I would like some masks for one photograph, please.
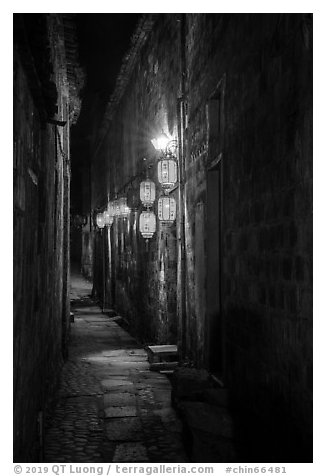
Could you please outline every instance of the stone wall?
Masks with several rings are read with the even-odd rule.
[[[197,226],[201,227],[201,216],[207,217],[208,176],[214,168],[213,164],[217,155],[221,154],[221,284],[221,339],[222,351],[221,375],[232,389],[235,400],[267,421],[272,414],[274,429],[273,437],[279,438],[279,428],[283,428],[284,453],[298,444],[290,440],[298,433],[311,444],[312,340],[312,28],[310,15],[188,15],[187,63],[188,81],[188,102],[187,211],[188,275],[191,292],[207,293],[209,283],[200,277],[203,268],[197,265]],[[188,304],[189,342],[196,360],[205,361],[199,322],[206,318],[206,327],[211,325],[205,303],[197,314],[196,299]],[[209,125],[217,126],[210,109],[221,93],[220,132],[216,135]],[[209,237],[207,233],[202,246],[207,255]],[[209,336],[204,347],[209,349]]]
[[[178,22],[170,17],[162,15],[163,29],[154,30],[150,35],[150,40],[136,56],[138,61],[135,67],[128,87],[116,110],[114,118],[107,134],[97,150],[92,163],[93,191],[92,202],[94,208],[105,205],[108,195],[112,201],[117,196],[130,193],[139,194],[139,183],[145,178],[147,168],[149,178],[155,181],[157,195],[161,192],[157,178],[154,157],[156,153],[150,141],[154,137],[164,129],[175,137],[177,128],[176,113],[179,83],[176,79],[179,75],[178,52]],[[116,219],[111,229],[112,261],[111,280],[108,284],[107,296],[112,295],[111,304],[126,317],[132,329],[144,343],[174,343],[176,339],[177,318],[176,313],[176,225],[162,226],[157,220],[157,231],[147,245],[139,230],[138,222],[141,209],[131,211],[129,218],[123,219]],[[168,46],[164,41],[168,36],[170,40]],[[100,294],[102,284],[98,284]]]
[[[69,150],[69,94],[65,68],[64,46],[61,42],[59,18],[40,15],[33,16],[15,15],[14,44],[14,189],[14,247],[13,251],[14,305],[14,461],[42,461],[42,430],[47,403],[58,378],[63,361],[67,354],[67,343],[69,332],[69,191],[70,173]],[[52,118],[66,123],[65,127],[59,127],[46,121]]]
[[[188,14],[184,16],[165,14],[157,17],[152,32],[134,60],[133,73],[119,101],[106,124],[106,135],[98,143],[93,156],[94,183],[93,208],[104,206],[108,195],[112,199],[130,179],[144,169],[143,157],[155,161],[149,140],[162,130],[179,139],[185,148],[184,208],[178,210],[185,214],[185,270],[186,316],[184,322],[178,321],[184,353],[197,367],[206,367],[228,386],[236,408],[244,407],[249,421],[263,422],[253,437],[263,431],[269,456],[311,458],[312,406],[312,17],[304,14]],[[150,243],[148,252],[138,231],[136,214],[132,214],[127,221],[114,224],[112,230],[112,255],[115,304],[128,318],[145,341],[167,342],[169,333],[176,338],[176,293],[181,260],[176,241],[180,236],[173,227],[164,232],[160,228]],[[184,130],[178,116],[178,97],[185,101],[186,116]],[[239,432],[248,424],[240,421]],[[182,215],[178,214],[178,231]],[[182,98],[182,83],[186,87]]]

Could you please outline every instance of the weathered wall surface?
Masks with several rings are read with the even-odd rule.
[[[222,289],[221,308],[225,350],[225,378],[233,390],[236,400],[268,420],[272,414],[276,438],[279,426],[284,430],[282,441],[287,439],[284,450],[285,455],[297,430],[307,442],[311,438],[312,356],[312,28],[310,15],[188,15],[187,67],[188,77],[188,107],[187,208],[188,288],[189,292],[188,323],[190,348],[194,350],[196,360],[204,359],[198,322],[205,319],[205,304],[197,311],[198,299],[191,301],[190,297],[193,292],[205,294],[207,287],[201,277],[202,267],[197,264],[201,251],[197,249],[197,227],[202,227],[199,215],[207,213],[207,182],[210,166],[217,154],[221,153],[222,180],[221,271]],[[216,126],[207,109],[216,86],[222,83],[221,130],[216,136],[209,126]],[[203,247],[207,249],[208,231],[207,227]],[[203,284],[198,291],[198,282]]]
[[[14,461],[40,461],[42,457],[40,437],[44,414],[49,396],[54,387],[67,351],[69,324],[69,188],[70,175],[69,152],[69,124],[68,85],[65,73],[65,59],[56,17],[48,18],[42,15],[26,20],[20,15],[16,15],[15,23],[14,86],[14,260]],[[45,122],[55,114],[58,119],[68,121],[64,129]],[[43,86],[49,96],[44,95]]]
[[[164,25],[151,33],[150,40],[137,56],[138,60],[128,87],[116,111],[111,127],[94,160],[92,169],[94,181],[92,202],[94,207],[104,204],[107,197],[114,199],[116,194],[121,195],[130,191],[130,187],[124,187],[132,177],[137,177],[132,183],[135,193],[139,193],[139,183],[144,179],[147,166],[154,163],[153,159],[155,152],[150,140],[164,129],[172,135],[176,136],[177,123],[176,113],[179,83],[176,79],[179,75],[178,50],[178,24],[175,18],[162,16]],[[175,225],[164,227],[157,222],[157,231],[146,248],[145,241],[139,231],[138,221],[141,210],[131,212],[128,218],[115,220],[111,230],[112,256],[112,284],[115,290],[109,289],[106,295],[112,294],[112,303],[129,320],[131,327],[145,343],[172,343],[176,341],[176,234]],[[149,171],[149,178],[156,182],[156,194],[161,193],[154,164]]]
[[[312,20],[310,15],[186,14],[184,44],[186,117],[185,142],[185,179],[186,319],[183,338],[187,358],[217,374],[229,386],[235,405],[245,407],[249,420],[262,421],[254,437],[265,427],[263,434],[270,442],[259,452],[290,459],[293,454],[305,460],[311,458],[312,411],[312,195]],[[111,198],[140,170],[143,157],[150,157],[149,139],[162,129],[176,138],[178,129],[177,100],[181,93],[182,55],[179,16],[166,14],[160,16],[135,62],[133,74],[115,111],[112,121],[107,123],[107,134],[94,159],[94,180],[97,194],[93,196],[93,207],[102,206],[108,194]],[[171,227],[166,235],[159,229],[147,252],[132,215],[126,223],[114,223],[112,230],[112,259],[116,306],[129,317],[145,340],[166,341],[167,326],[175,323],[177,278],[176,233]],[[258,448],[251,448],[254,454],[259,454]],[[248,421],[239,425],[239,432]]]
[[[82,273],[86,278],[91,279],[93,278],[93,248],[92,235],[89,229],[89,226],[82,228],[82,232],[81,238],[82,242],[81,247],[82,252],[81,261],[81,267]]]

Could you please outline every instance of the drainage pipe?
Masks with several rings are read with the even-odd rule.
[[[185,31],[186,15],[181,13],[178,20],[179,27],[180,63],[180,96],[178,100],[177,107],[178,137],[178,149],[179,153],[178,168],[179,183],[178,192],[179,214],[178,259],[178,318],[179,322],[178,337],[178,342],[179,356],[181,360],[185,359],[187,351],[187,331],[186,308],[186,257],[185,234],[185,175],[186,131],[186,48],[186,35]]]

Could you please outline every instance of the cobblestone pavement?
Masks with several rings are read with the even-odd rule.
[[[118,325],[117,318],[111,318],[101,313],[100,309],[89,301],[91,289],[89,283],[81,278],[72,277],[71,296],[74,303],[74,321],[71,325],[71,337],[68,360],[63,367],[60,386],[54,400],[56,404],[46,420],[44,444],[44,462],[95,462],[188,462],[182,442],[182,426],[171,406],[170,383],[166,376],[149,370],[146,353],[127,332]]]

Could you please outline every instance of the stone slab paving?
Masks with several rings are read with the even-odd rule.
[[[71,334],[69,358],[63,367],[59,389],[54,397],[52,407],[46,417],[44,445],[44,462],[100,463],[105,462],[188,462],[182,440],[182,425],[171,406],[171,387],[168,378],[164,375],[150,371],[146,353],[126,331],[119,326],[115,319],[101,313],[101,310],[89,301],[85,307],[85,298],[89,299],[91,289],[90,284],[73,278],[72,283],[73,310],[75,318],[71,326]]]

